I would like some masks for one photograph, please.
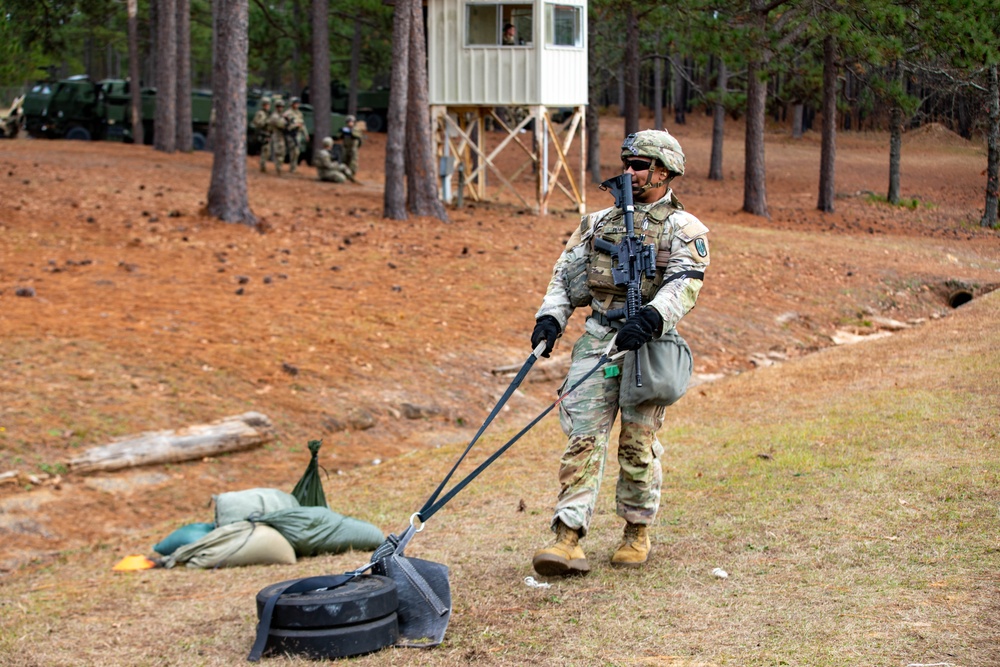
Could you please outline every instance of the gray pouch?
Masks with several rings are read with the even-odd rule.
[[[693,370],[693,359],[689,344],[675,330],[644,345],[635,352],[625,354],[620,390],[620,405],[637,406],[643,404],[666,406],[673,404],[683,396],[687,389]],[[636,387],[635,361],[638,355],[642,381],[642,387]]]

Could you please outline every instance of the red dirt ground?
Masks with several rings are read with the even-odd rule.
[[[0,572],[84,544],[105,543],[127,551],[189,520],[210,520],[210,494],[261,485],[290,489],[309,460],[305,441],[322,437],[321,463],[331,474],[444,443],[467,441],[510,380],[492,371],[524,361],[534,314],[561,246],[579,217],[556,197],[547,216],[534,215],[490,180],[489,200],[449,211],[450,223],[426,219],[398,222],[381,219],[385,135],[372,135],[361,151],[360,184],[319,184],[311,167],[281,178],[249,168],[250,202],[265,231],[215,221],[203,213],[212,159],[209,153],[165,155],[139,146],[21,139],[0,143],[0,470],[22,473],[0,483]],[[699,304],[680,326],[695,352],[697,382],[788,360],[832,345],[837,330],[864,334],[949,313],[948,296],[961,288],[978,295],[1000,284],[1000,234],[977,226],[983,203],[985,149],[933,125],[905,136],[902,191],[916,206],[892,208],[868,197],[886,190],[889,141],[884,134],[839,135],[837,150],[837,211],[827,215],[815,210],[820,137],[794,140],[779,128],[767,135],[769,220],[742,213],[742,131],[734,124],[726,137],[726,181],[708,181],[709,119],[692,116],[688,124],[671,128],[688,154],[688,174],[675,184],[679,198],[710,227],[713,260]],[[252,409],[273,420],[279,441],[247,452],[199,461],[88,476],[64,472],[66,461],[115,437],[208,422]],[[565,339],[504,412],[498,428],[518,428],[552,400],[570,345]],[[622,128],[619,118],[602,118],[602,172],[613,175]],[[609,195],[587,184],[588,208],[609,206]],[[522,157],[508,150],[499,163],[512,174]],[[516,181],[522,193],[533,192],[529,169]],[[582,326],[577,316],[568,337]]]

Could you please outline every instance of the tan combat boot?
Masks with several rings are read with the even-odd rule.
[[[643,565],[647,560],[651,547],[646,525],[626,523],[623,539],[611,559],[611,564],[616,567],[637,567]]]
[[[532,563],[536,572],[543,576],[560,576],[585,574],[590,571],[590,566],[582,549],[579,545],[579,532],[559,521],[556,530],[556,540],[553,545],[539,550],[535,553]]]

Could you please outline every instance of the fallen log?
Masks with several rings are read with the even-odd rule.
[[[261,413],[249,412],[243,414],[224,418],[208,424],[190,426],[182,429],[148,432],[106,445],[88,449],[79,456],[69,461],[67,465],[71,472],[84,474],[101,471],[110,471],[139,466],[192,460],[227,452],[246,450],[274,440],[275,436],[273,426],[269,418]]]

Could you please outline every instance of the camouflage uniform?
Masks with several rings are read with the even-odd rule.
[[[320,181],[342,183],[349,179],[353,181],[353,175],[347,166],[333,158],[330,150],[334,142],[329,136],[323,140],[323,148],[318,154],[315,165],[318,171],[318,177]]]
[[[268,124],[270,113],[271,99],[266,97],[261,99],[260,103],[260,107],[255,114],[251,124],[252,128],[255,130],[257,142],[260,147],[260,169],[262,172],[266,171],[266,164],[269,154],[269,141],[270,133],[268,128]]]
[[[290,171],[295,172],[301,152],[305,150],[308,142],[308,133],[305,126],[304,117],[299,107],[299,101],[298,97],[293,97],[290,102],[291,106],[284,114],[287,126],[286,134]]]
[[[286,152],[285,133],[287,122],[284,116],[284,103],[280,99],[274,102],[275,109],[269,117],[268,124],[268,128],[270,132],[270,138],[269,142],[270,152],[269,157],[274,162],[277,174],[281,174],[281,166],[285,159]]]
[[[617,412],[621,411],[621,426],[618,444],[619,473],[616,492],[616,513],[630,524],[648,526],[656,516],[660,501],[662,446],[656,435],[663,423],[665,407],[646,404],[635,406],[623,405],[620,400],[621,375],[611,368],[597,372],[560,403],[560,422],[569,440],[559,466],[560,493],[552,522],[553,531],[560,521],[582,537],[588,532],[603,475],[611,432]],[[592,309],[583,334],[573,347],[569,372],[561,392],[574,384],[592,368],[623,323],[608,320],[603,313],[624,306],[624,292],[599,275],[602,266],[609,270],[611,256],[593,247],[598,236],[616,245],[624,235],[624,213],[613,207],[583,217],[558,261],[536,319],[551,315],[563,332],[575,306],[586,305]],[[667,282],[669,276],[688,270],[703,271],[709,262],[706,228],[696,217],[685,211],[668,186],[665,195],[653,203],[635,203],[634,229],[646,235],[644,243],[653,243],[657,249],[655,279],[644,279],[642,305],[652,307],[662,318],[662,336],[674,335],[676,323],[694,306],[704,280],[687,276]],[[665,132],[647,131],[638,134],[637,146],[645,140],[662,141],[665,134],[676,148],[672,163],[664,164],[674,174],[683,174],[683,154],[675,140]],[[660,158],[654,145],[651,150],[623,151],[623,158],[638,155]],[[572,290],[572,267],[586,260],[586,273],[577,275],[576,290]],[[570,296],[581,289],[582,281],[587,282],[582,298]]]
[[[355,128],[356,118],[352,115],[346,116],[346,126],[342,128],[343,148],[343,161],[351,170],[351,174],[357,174],[358,166],[358,152],[363,140],[363,136],[359,130]]]

